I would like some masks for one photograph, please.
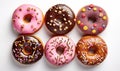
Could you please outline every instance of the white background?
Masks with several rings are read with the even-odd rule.
[[[0,0],[0,71],[120,71],[120,33],[120,8],[120,4],[119,0]],[[59,3],[62,3],[67,5],[72,8],[76,15],[80,8],[91,3],[99,6],[103,8],[104,8],[108,15],[109,19],[108,25],[104,32],[98,35],[103,38],[108,46],[108,55],[104,62],[101,64],[97,66],[90,67],[82,65],[78,60],[75,56],[75,58],[72,62],[64,66],[58,67],[53,66],[47,62],[47,61],[44,55],[41,60],[34,64],[26,66],[22,65],[20,65],[14,61],[14,60],[11,54],[11,50],[13,41],[17,38],[18,35],[12,30],[11,22],[11,18],[14,10],[19,6],[22,4],[32,4],[40,8],[43,12],[45,14],[48,9],[52,6]],[[45,44],[47,40],[51,37],[48,33],[44,24],[43,26],[38,32],[34,34],[42,39],[44,43]],[[74,40],[75,44],[81,37],[80,32],[76,26],[75,26],[73,30],[69,33],[67,35]]]

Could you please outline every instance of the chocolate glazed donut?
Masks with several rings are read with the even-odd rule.
[[[102,32],[102,30],[103,32],[106,27],[108,23],[108,17],[106,13],[101,7],[93,5],[93,4],[90,5],[88,5],[82,8],[78,13],[76,19],[76,23],[77,21],[78,26],[83,33],[86,34],[92,35],[96,35]]]
[[[41,58],[43,55],[43,46],[41,42],[42,41],[39,41],[36,37],[32,36],[19,36],[14,42],[13,44],[12,51],[14,57],[19,63],[24,64],[29,64],[37,62],[40,58],[41,60]]]
[[[73,9],[71,9],[67,6],[63,4],[58,4],[52,7],[46,12],[45,19],[45,24],[49,31],[53,32],[52,33],[60,35],[65,34],[71,31],[73,28],[75,24],[75,16],[72,10]]]

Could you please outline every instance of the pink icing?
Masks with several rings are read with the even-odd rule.
[[[27,4],[25,4],[20,6],[14,11],[12,19],[13,21],[13,28],[20,34],[30,34],[34,33],[39,30],[39,29],[42,25],[43,21],[43,15],[41,10],[33,5]],[[25,14],[26,15],[28,15],[29,13],[32,17],[30,22],[29,23],[24,21]]]
[[[48,61],[54,65],[59,65],[57,66],[67,64],[72,61],[75,55],[75,44],[70,38],[63,36],[57,36],[52,38],[46,43],[45,50],[45,55]],[[57,53],[57,50],[56,52],[57,47],[64,47],[64,51],[61,55]]]

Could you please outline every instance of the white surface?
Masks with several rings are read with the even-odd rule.
[[[120,18],[120,8],[119,0],[0,0],[0,71],[119,71],[120,63],[120,43],[120,22],[119,24]],[[101,64],[97,66],[93,67],[88,67],[84,66],[79,62],[77,58],[75,58],[72,62],[67,65],[60,67],[54,67],[49,64],[44,56],[43,56],[41,60],[40,60],[36,63],[29,66],[25,66],[19,65],[13,61],[13,59],[11,55],[11,50],[13,41],[17,38],[17,34],[14,33],[11,26],[11,19],[13,12],[18,6],[22,4],[32,4],[40,8],[43,12],[45,14],[48,9],[52,6],[56,4],[61,3],[65,4],[72,8],[76,15],[80,8],[91,3],[102,7],[103,8],[104,8],[107,13],[109,18],[109,22],[107,27],[106,30],[99,35],[100,36],[105,40],[108,46],[108,55],[104,62]],[[45,45],[46,42],[51,36],[47,34],[45,26],[45,24],[38,32],[33,35],[39,36],[43,41]],[[72,38],[75,42],[76,44],[81,37],[81,35],[80,35],[77,27],[73,27],[75,28],[69,33],[67,35]]]

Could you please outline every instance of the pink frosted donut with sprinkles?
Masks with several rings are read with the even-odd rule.
[[[41,27],[43,23],[43,18],[44,20],[43,15],[43,14],[41,10],[37,7],[33,5],[28,4],[24,4],[20,6],[14,11],[12,18],[12,21],[13,25],[12,23],[14,30],[15,30],[20,34],[32,34],[38,31]]]
[[[78,42],[76,47],[76,51],[77,57],[83,64],[88,65],[97,65],[101,63],[105,60],[106,57],[108,52],[106,43],[105,42],[103,39],[97,36],[83,36]]]
[[[103,32],[106,27],[108,23],[108,17],[105,11],[100,7],[96,6],[92,4],[91,4],[89,5],[88,5],[84,7],[81,9],[80,10],[77,15],[76,20],[77,24],[80,29],[84,34],[95,35],[96,35],[102,32],[102,30]]]
[[[75,56],[75,43],[69,38],[65,36],[56,36],[52,38],[46,43],[45,50],[45,55],[47,59],[50,63],[54,65],[59,66],[66,64],[67,64],[73,60]]]

